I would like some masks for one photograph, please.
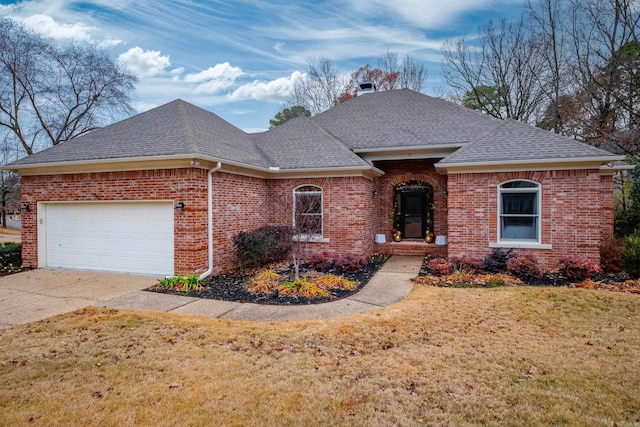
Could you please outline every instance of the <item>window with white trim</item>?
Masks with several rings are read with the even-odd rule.
[[[541,192],[540,184],[532,181],[520,180],[516,180],[503,183],[499,186],[499,221],[498,230],[499,236],[498,240],[504,242],[516,241],[521,242],[525,242],[540,243],[541,235],[540,225],[541,211]]]
[[[294,227],[297,234],[321,238],[323,234],[323,189],[314,185],[304,185],[294,188]]]

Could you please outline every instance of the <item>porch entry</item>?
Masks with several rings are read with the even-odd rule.
[[[394,187],[394,225],[401,233],[403,238],[425,239],[427,231],[433,231],[433,187],[429,184],[425,182],[414,182],[401,183]]]

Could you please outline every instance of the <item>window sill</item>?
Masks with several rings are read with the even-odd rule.
[[[298,241],[302,240],[303,242],[314,243],[329,243],[330,239],[329,238],[325,238],[321,236],[309,236],[311,237],[304,235],[300,236],[294,235],[292,238],[293,241]]]
[[[535,249],[548,250],[552,249],[552,244],[543,244],[535,242],[509,241],[502,241],[500,242],[495,242],[489,243],[489,248],[504,248],[527,249]]]

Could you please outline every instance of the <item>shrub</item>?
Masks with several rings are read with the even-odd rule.
[[[525,279],[529,279],[539,274],[539,270],[537,260],[531,255],[517,255],[513,257],[510,257],[507,263],[507,271],[515,276],[519,278]]]
[[[310,256],[309,262],[311,266],[314,270],[320,271],[324,271],[331,267],[334,262],[336,258],[335,253],[328,251],[324,251],[319,253],[315,253]]]
[[[639,228],[624,239],[624,245],[620,253],[622,269],[634,279],[640,278],[640,228]]]
[[[336,265],[342,272],[349,273],[355,273],[361,270],[367,263],[366,259],[360,256],[355,255],[350,253],[345,253],[339,257],[336,261]]]
[[[353,290],[357,286],[358,282],[349,280],[339,276],[333,275],[325,275],[312,279],[309,281],[315,284],[321,289],[329,290],[334,289],[338,289]]]
[[[201,282],[198,275],[192,274],[193,275],[185,276],[181,275],[158,279],[159,285],[164,287],[164,288],[177,290],[187,292],[195,290],[201,290],[202,288]]]
[[[640,222],[640,209],[633,207],[624,212],[619,212],[614,215],[614,231],[616,237],[622,237],[629,236],[634,233],[635,229]]]
[[[14,242],[8,242],[0,244],[0,267],[3,269],[19,268],[22,264],[22,244]]]
[[[484,267],[484,264],[482,260],[472,258],[464,256],[460,257],[453,257],[449,259],[449,264],[452,269],[461,270],[465,270],[474,273],[478,273],[482,271]]]
[[[474,275],[466,270],[458,269],[452,273],[447,276],[446,280],[454,284],[461,285],[463,284],[468,285],[472,285],[474,281]]]
[[[279,282],[281,276],[272,269],[267,269],[255,275],[251,278],[247,284],[247,288],[250,293],[259,294],[271,294],[274,290],[278,288]]]
[[[428,268],[431,273],[435,275],[448,275],[451,271],[450,264],[446,259],[442,258],[434,258],[428,261]]]
[[[309,298],[318,297],[326,297],[331,296],[329,292],[320,288],[314,283],[301,279],[297,279],[291,282],[286,282],[280,285],[278,294],[283,297],[290,296],[300,296]]]
[[[271,263],[283,260],[290,254],[293,246],[293,228],[288,226],[277,226],[272,225],[261,227],[250,232],[239,232],[234,239],[237,257],[241,264],[245,266],[262,266]]]
[[[603,234],[600,249],[600,265],[603,271],[608,272],[620,272],[621,270],[620,259],[621,245],[619,240],[611,234]]]
[[[507,264],[510,258],[514,258],[513,249],[495,248],[484,260],[484,268],[487,272],[494,273],[499,273],[507,271]]]
[[[582,280],[590,278],[592,274],[602,272],[600,266],[586,258],[579,255],[572,255],[574,256],[564,257],[559,260],[558,269],[561,275],[567,279],[572,280]]]

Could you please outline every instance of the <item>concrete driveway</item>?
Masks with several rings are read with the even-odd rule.
[[[149,287],[156,283],[157,279],[153,277],[123,274],[45,269],[39,269],[0,277],[0,329],[40,320],[52,316],[76,310],[86,306],[99,305],[103,302],[129,293]]]

